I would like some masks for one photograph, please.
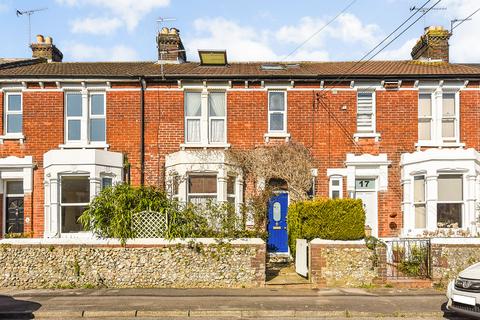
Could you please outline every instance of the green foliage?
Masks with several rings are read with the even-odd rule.
[[[290,205],[287,218],[288,220],[289,245],[293,253],[295,252],[296,239],[305,239],[310,240],[317,238],[335,240],[356,240],[364,238],[365,234],[365,213],[360,199],[314,199],[310,200],[296,202]]]
[[[97,236],[105,238],[118,238],[124,245],[127,239],[136,237],[135,232],[132,228],[132,217],[139,212],[146,211],[158,212],[162,214],[167,213],[167,229],[163,237],[170,239],[175,238],[218,237],[226,238],[257,237],[263,234],[258,230],[246,230],[245,226],[247,210],[241,210],[241,214],[236,213],[233,205],[229,203],[221,203],[209,202],[203,205],[182,204],[175,200],[168,198],[164,192],[154,187],[135,187],[125,184],[120,184],[115,186],[103,189],[99,195],[93,200],[81,216],[80,220],[85,230],[93,231]]]
[[[399,271],[405,275],[409,276],[418,277],[428,277],[428,260],[427,262],[428,256],[428,251],[421,247],[417,246],[412,246],[408,255],[403,259],[399,263],[397,267]]]

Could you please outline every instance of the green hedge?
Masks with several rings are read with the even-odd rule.
[[[293,254],[295,250],[296,239],[305,239],[310,240],[317,238],[335,240],[356,240],[364,238],[365,234],[365,212],[363,208],[362,201],[358,199],[315,199],[296,202],[289,206],[288,215],[288,227],[289,245]]]

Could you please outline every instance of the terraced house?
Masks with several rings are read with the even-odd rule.
[[[172,191],[179,200],[198,202],[213,199],[240,204],[246,200],[253,187],[244,181],[241,170],[230,163],[224,154],[229,148],[248,149],[257,146],[295,141],[307,147],[316,161],[312,170],[313,191],[316,196],[337,198],[353,197],[362,199],[373,235],[383,237],[408,236],[447,230],[477,233],[480,193],[480,66],[449,62],[449,32],[440,27],[429,27],[412,50],[412,60],[404,61],[263,63],[255,62],[229,62],[224,51],[200,51],[200,62],[187,62],[178,30],[165,28],[157,35],[158,61],[142,62],[88,63],[62,62],[62,54],[50,38],[37,37],[37,43],[32,44],[33,58],[19,61],[0,60],[0,100],[2,104],[0,151],[1,235],[13,232],[33,233],[34,237],[88,237],[77,220],[84,207],[104,187],[121,181],[166,187],[166,176],[173,170],[185,177]],[[283,214],[270,219],[285,219],[288,194],[287,189],[277,206]],[[287,250],[286,244],[278,243],[279,252]],[[287,232],[283,229],[269,232]]]

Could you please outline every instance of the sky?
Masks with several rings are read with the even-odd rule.
[[[54,44],[64,53],[64,61],[151,61],[157,59],[155,36],[159,27],[165,26],[178,28],[190,61],[198,61],[197,49],[226,49],[229,61],[346,61],[354,61],[359,59],[411,15],[410,9],[413,5],[419,7],[427,0],[356,0],[348,10],[287,58],[288,54],[310,37],[349,4],[352,0],[131,0],[0,0],[0,27],[2,39],[0,57],[28,57],[32,54],[29,48],[28,16],[16,16],[14,12],[42,8],[49,8],[31,15],[32,39],[38,34],[53,37]],[[451,19],[466,17],[480,6],[480,0],[442,0],[437,6],[440,10],[431,11],[378,55],[375,59],[410,59],[410,51],[426,26],[439,25],[449,29]],[[450,40],[451,62],[480,62],[480,12],[456,28]],[[160,17],[177,19],[160,24],[155,21]]]

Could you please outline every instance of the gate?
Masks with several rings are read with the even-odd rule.
[[[431,278],[431,271],[432,267],[431,258],[431,244],[430,239],[397,239],[385,241],[387,246],[387,278],[394,279],[409,279],[413,278],[420,279],[424,279]]]
[[[308,277],[308,272],[309,268],[308,263],[309,258],[308,255],[308,245],[307,240],[303,239],[297,239],[296,242],[295,263],[295,269],[297,273],[305,277]]]

